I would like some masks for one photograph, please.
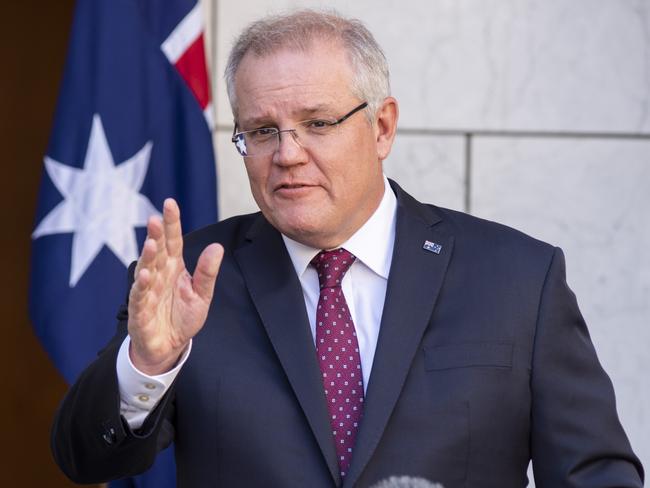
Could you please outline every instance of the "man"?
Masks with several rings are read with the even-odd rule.
[[[175,440],[179,486],[258,486],[297,487],[368,486],[392,475],[415,476],[438,481],[447,487],[525,487],[527,465],[532,458],[538,488],[642,486],[643,472],[618,421],[611,384],[598,362],[574,298],[565,282],[562,251],[503,226],[417,202],[382,174],[382,161],[389,155],[398,119],[397,101],[390,96],[386,60],[371,35],[359,22],[308,11],[258,21],[247,28],[232,49],[226,76],[235,122],[233,141],[244,159],[252,191],[261,213],[235,217],[182,238],[179,209],[173,201],[165,201],[163,220],[150,219],[147,239],[135,270],[127,309],[121,311],[118,335],[68,392],[53,428],[55,459],[72,480],[91,482],[131,475],[148,468],[160,448]]]

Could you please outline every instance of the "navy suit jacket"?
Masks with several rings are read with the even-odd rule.
[[[612,384],[599,363],[574,296],[566,284],[562,251],[504,226],[417,202],[391,181],[398,200],[396,238],[380,332],[366,396],[364,413],[348,477],[340,479],[319,369],[301,287],[280,235],[260,214],[235,217],[186,236],[185,256],[191,270],[200,251],[210,242],[221,242],[226,250],[207,322],[194,340],[192,352],[174,384],[140,430],[132,432],[120,416],[115,366],[117,351],[126,333],[126,311],[121,311],[117,337],[86,370],[64,399],[53,429],[53,448],[57,462],[74,481],[95,482],[136,474],[148,468],[158,450],[174,439],[180,487],[365,487],[391,475],[422,476],[448,487],[525,487],[527,466],[532,457],[537,488],[583,488],[642,487],[643,472],[618,421]],[[441,246],[439,254],[422,248],[426,240]]]

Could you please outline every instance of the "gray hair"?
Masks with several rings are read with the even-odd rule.
[[[369,104],[368,118],[372,121],[383,100],[390,95],[389,70],[384,53],[369,30],[357,19],[346,18],[334,11],[299,10],[289,14],[269,16],[252,23],[237,38],[230,53],[224,75],[227,87],[227,91],[233,114],[237,117],[237,103],[234,84],[237,70],[243,58],[249,51],[259,57],[270,55],[284,48],[308,51],[315,39],[338,41],[345,50],[353,69],[353,76],[351,89],[353,95]]]

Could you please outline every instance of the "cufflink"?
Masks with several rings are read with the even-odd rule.
[[[114,428],[110,427],[110,428],[105,429],[102,435],[103,440],[109,445],[111,445],[115,443],[117,438],[117,436]]]

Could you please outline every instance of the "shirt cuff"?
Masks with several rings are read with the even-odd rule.
[[[139,371],[133,364],[129,356],[130,337],[127,335],[122,344],[117,356],[116,367],[120,396],[120,412],[132,430],[141,427],[149,413],[153,410],[169,388],[189,356],[192,346],[191,341],[174,368],[167,372],[159,375],[151,376]]]

